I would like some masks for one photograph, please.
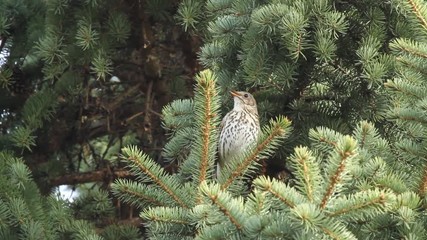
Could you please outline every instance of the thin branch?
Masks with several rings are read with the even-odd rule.
[[[162,119],[163,117],[163,115],[162,114],[155,111],[151,109],[149,109],[150,112]]]
[[[384,193],[380,193],[382,194],[378,197],[367,202],[365,202],[355,205],[349,206],[351,207],[341,209],[341,210],[330,213],[329,216],[336,216],[349,213],[350,212],[365,208],[379,203],[382,204],[385,202],[385,198]]]
[[[278,192],[271,188],[273,187],[270,187],[266,190],[269,192],[275,197],[285,204],[291,208],[294,208],[295,207],[295,203],[292,202],[287,200],[287,199],[281,196],[279,192]]]
[[[218,195],[209,195],[209,197],[213,203],[219,207],[220,211],[224,213],[224,215],[228,217],[231,222],[235,225],[238,230],[242,229],[242,225],[234,218],[230,212],[226,207],[219,203],[218,199]]]
[[[2,52],[4,47],[5,47],[6,43],[6,42],[8,38],[3,36],[0,36],[0,53]]]
[[[145,98],[145,102],[144,111],[145,113],[143,121],[144,132],[147,138],[150,143],[153,141],[152,129],[151,125],[152,119],[150,110],[153,102],[154,93],[153,92],[153,80],[151,80],[148,85],[146,92]]]
[[[408,0],[408,1],[412,8],[413,12],[416,16],[425,30],[427,30],[427,23],[426,19],[424,19],[423,15],[418,7],[413,0]]]
[[[210,139],[210,134],[212,131],[213,126],[212,125],[212,117],[211,113],[212,111],[211,100],[214,94],[212,92],[210,88],[213,86],[209,86],[209,82],[205,82],[206,86],[202,86],[206,88],[205,105],[205,109],[203,123],[201,130],[202,132],[202,141],[201,158],[200,162],[201,162],[199,179],[199,184],[201,184],[206,179],[209,160],[209,145],[211,144]],[[204,85],[202,82],[201,85]]]
[[[134,114],[131,116],[125,119],[124,122],[126,124],[133,120],[135,118],[139,116],[144,114],[143,110],[142,112],[137,112],[139,113]]]
[[[237,177],[241,176],[241,175],[248,167],[251,163],[258,160],[257,157],[263,150],[267,148],[268,145],[272,142],[274,138],[283,134],[284,129],[277,122],[277,124],[271,132],[271,134],[262,142],[261,142],[249,156],[245,158],[243,162],[238,165],[236,169],[235,169],[221,186],[221,190],[227,189],[233,182]]]
[[[107,219],[102,221],[99,223],[98,222],[98,227],[101,227],[96,229],[97,233],[101,233],[105,230],[104,227],[114,224],[121,225],[127,225],[127,226],[131,225],[137,227],[141,227],[143,223],[142,219],[138,217],[132,217],[134,218],[130,218],[118,220],[115,221],[111,219]]]
[[[418,193],[419,191],[420,196],[425,196],[425,195],[427,191],[427,163],[424,167],[423,176],[420,183]]]
[[[57,177],[49,180],[50,186],[69,185],[81,184],[85,183],[94,182],[101,182],[109,178],[125,178],[133,176],[130,172],[122,169],[110,170],[106,168],[102,170],[100,170],[82,173],[69,174]]]
[[[341,158],[340,164],[335,172],[331,177],[330,179],[330,183],[326,192],[322,199],[320,207],[323,209],[325,208],[330,198],[333,194],[334,190],[337,185],[341,180],[341,176],[345,169],[346,165],[345,163],[348,158],[354,154],[350,152],[342,152],[344,153],[340,154]]]
[[[308,168],[307,159],[304,157],[298,159],[297,160],[302,168],[303,168],[303,172],[304,182],[305,186],[307,186],[307,194],[306,194],[310,202],[312,202],[314,198],[313,196],[313,192],[314,192],[312,184],[311,185],[310,171]]]
[[[152,204],[152,205],[159,206],[164,206],[164,204],[157,199],[150,197],[149,197],[146,195],[141,194],[138,192],[133,191],[127,187],[123,188],[120,188],[119,190],[121,193],[121,195],[126,194],[135,197],[144,202],[148,202]],[[129,201],[128,203],[130,203]]]
[[[114,98],[114,101],[104,106],[103,107],[108,111],[112,112],[116,109],[120,107],[123,103],[125,101],[128,99],[139,90],[141,83],[139,83],[126,90],[126,91],[119,95]]]
[[[188,208],[188,206],[186,202],[181,199],[175,193],[168,185],[152,172],[136,158],[134,157],[128,157],[127,159],[133,162],[140,170],[142,172],[145,174],[162,189],[170,196],[171,196],[174,201],[178,203],[181,207]]]

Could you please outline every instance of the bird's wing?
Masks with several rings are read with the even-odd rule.
[[[219,156],[217,160],[216,167],[216,176],[218,180],[220,175],[220,170],[223,165],[223,157],[220,151],[221,145],[220,147],[218,143],[218,156]],[[222,120],[219,126],[219,138],[221,135],[221,133],[224,127],[226,120],[227,114]]]
[[[220,134],[225,124],[227,115],[222,119],[222,120],[219,126],[219,132]]]
[[[219,137],[221,137],[221,134],[224,127],[226,123],[226,120],[229,114],[230,113],[227,113],[222,120],[219,126]],[[220,151],[221,147],[221,146],[218,145],[219,149],[218,150],[219,156],[218,160],[221,166],[223,163],[223,159],[224,155],[223,157]]]

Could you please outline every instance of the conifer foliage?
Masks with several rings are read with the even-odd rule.
[[[96,232],[92,225],[88,222],[83,220],[76,220],[67,205],[66,201],[59,201],[55,196],[47,197],[41,195],[31,176],[31,172],[21,159],[14,157],[10,152],[2,151],[0,154],[0,213],[0,235],[1,239],[65,239],[69,237],[72,239],[86,239],[97,240],[102,239]]]
[[[404,31],[400,37],[393,40],[390,45],[391,52],[396,61],[396,70],[397,74],[393,79],[389,79],[385,84],[386,88],[390,94],[391,100],[390,109],[388,112],[388,117],[395,125],[391,133],[396,135],[391,137],[395,141],[396,153],[399,160],[396,163],[396,170],[405,172],[412,188],[418,192],[424,200],[426,196],[427,184],[427,163],[426,152],[427,148],[426,96],[427,85],[425,67],[427,54],[427,41],[426,37],[427,31],[427,6],[425,2],[421,1],[395,1],[396,9],[405,20],[405,26],[410,26],[409,30]]]
[[[329,127],[348,134],[359,120],[382,121],[387,108],[383,85],[384,80],[393,76],[394,61],[387,51],[387,46],[394,33],[394,23],[398,17],[391,4],[375,1],[342,2],[325,0],[313,1],[265,1],[251,0],[247,1],[213,0],[202,4],[195,1],[183,1],[178,12],[183,26],[197,32],[202,32],[206,35],[205,42],[200,51],[200,60],[204,66],[212,69],[218,77],[222,93],[237,88],[248,88],[256,90],[256,96],[260,112],[268,119],[275,115],[286,113],[287,116],[299,121],[294,121],[295,133],[303,136],[295,136],[294,145],[305,143],[309,129],[321,125]]]
[[[141,1],[87,0],[2,0],[0,7],[0,239],[217,239],[427,239],[426,199],[427,191],[427,4],[424,0],[356,1],[326,0],[145,0]],[[249,90],[257,99],[262,129],[257,145],[230,161],[217,177],[215,171],[220,120],[232,103],[228,90]],[[71,203],[51,193],[56,185],[80,183],[76,189],[81,195]],[[260,173],[266,162],[286,173],[284,178]],[[193,51],[196,47],[202,70],[195,76],[193,92],[185,88],[190,78],[200,68],[194,61]],[[124,212],[129,219],[118,218]]]
[[[187,82],[193,75],[195,60],[184,61],[194,54],[192,48],[180,27],[173,24],[173,16],[177,1],[60,0],[1,0],[0,5],[0,170],[0,239],[141,239],[139,218],[130,218],[133,211],[119,205],[111,194],[111,184],[115,178],[130,176],[129,172],[124,170],[118,159],[121,148],[132,143],[152,149],[149,153],[160,155],[160,148],[165,140],[158,118],[163,105],[173,99],[188,93]],[[62,185],[68,185],[69,191],[59,194],[57,188]],[[71,192],[79,196],[70,200]]]
[[[230,169],[223,178],[215,179],[210,175],[200,181],[204,167],[204,154],[192,160],[193,152],[203,152],[202,146],[210,142],[209,134],[198,133],[204,138],[194,138],[188,141],[191,150],[179,155],[184,167],[186,161],[194,161],[187,174],[182,173],[186,168],[181,167],[177,174],[168,174],[150,158],[135,147],[125,148],[123,157],[135,177],[136,181],[118,180],[113,186],[113,192],[123,201],[134,205],[142,210],[141,215],[147,229],[147,236],[151,239],[173,239],[177,237],[181,239],[296,239],[300,237],[311,239],[394,239],[416,236],[421,240],[426,234],[419,209],[422,205],[422,200],[416,191],[412,191],[402,177],[402,173],[392,171],[396,156],[390,153],[391,146],[378,132],[371,123],[363,121],[358,124],[351,135],[343,135],[335,131],[322,127],[310,130],[310,147],[296,147],[294,152],[287,160],[294,175],[292,182],[286,183],[264,176],[256,178],[250,191],[244,189],[243,181],[250,168],[256,166],[256,158],[267,157],[277,149],[281,139],[288,136],[290,123],[286,118],[279,117],[263,130],[263,134],[256,148],[229,165]],[[207,128],[200,128],[197,122],[208,122],[205,116],[215,116],[217,113],[194,115],[194,123],[185,122],[190,111],[182,111],[187,108],[176,104],[188,104],[187,107],[201,105],[208,106],[209,96],[219,97],[202,86],[211,85],[201,81],[213,81],[211,73],[206,71],[200,74],[197,81],[196,96],[194,103],[190,101],[177,101],[164,108],[165,122],[176,123],[176,118],[181,119],[183,124],[167,125],[172,131],[169,147],[174,142],[174,138],[183,139],[178,135],[188,133],[179,128],[194,127],[190,132],[202,131]],[[207,163],[208,171],[213,169],[212,161]]]
[[[277,149],[282,139],[289,135],[290,127],[290,121],[283,117],[279,117],[269,123],[268,127],[264,128],[257,147],[249,151],[234,162],[222,174],[217,184],[214,175],[218,136],[220,99],[215,76],[208,69],[199,74],[196,80],[195,96],[193,101],[176,101],[164,108],[165,127],[171,130],[170,141],[166,149],[170,155],[173,150],[177,151],[175,155],[179,155],[182,162],[178,173],[172,175],[167,173],[148,156],[135,147],[128,147],[123,150],[123,158],[129,165],[129,170],[136,176],[136,181],[118,180],[113,186],[113,193],[123,201],[137,206],[142,210],[141,217],[147,221],[148,237],[155,239],[190,238],[198,238],[225,237],[231,234],[239,236],[249,215],[243,208],[242,189],[246,186],[244,181],[255,168],[258,160],[269,156]],[[184,153],[174,144],[182,145],[174,139],[181,139],[190,132],[194,135],[192,139],[188,139],[189,150]],[[192,115],[193,122],[185,122],[185,114]],[[181,121],[181,124],[173,124]],[[186,132],[185,128],[191,128]]]
[[[171,239],[178,234],[185,239],[425,239],[427,234],[424,228],[425,182],[425,107],[425,100],[423,63],[425,56],[423,49],[427,18],[425,2],[419,1],[392,1],[387,4],[369,1],[350,3],[327,1],[208,1],[204,3],[184,0],[178,11],[182,25],[194,33],[202,31],[207,35],[200,53],[200,61],[214,72],[221,92],[237,87],[253,87],[261,100],[261,112],[289,113],[294,123],[294,135],[283,135],[277,139],[288,137],[297,146],[291,151],[282,143],[271,144],[288,155],[286,161],[292,177],[284,182],[264,176],[255,179],[250,190],[244,187],[245,174],[242,179],[237,170],[255,153],[249,153],[230,164],[230,170],[216,180],[203,181],[195,187],[193,177],[204,174],[191,172],[199,168],[180,168],[188,174],[177,173],[184,183],[183,190],[188,185],[197,190],[188,206],[177,204],[165,206],[152,206],[142,212],[141,217],[145,219],[149,237],[153,239]],[[179,116],[182,121],[170,120],[171,116],[190,113],[193,102],[180,101],[172,104],[165,109],[164,120],[179,127],[175,132],[196,134],[201,128],[192,129],[189,118],[197,122],[198,117]],[[167,158],[183,161],[181,167],[190,165],[185,156],[192,156],[193,148],[179,149],[175,137],[188,143],[180,146],[201,146],[209,138],[196,139],[180,137],[173,134],[166,148]],[[289,122],[279,117],[276,123],[287,129]],[[262,134],[274,134],[274,122]],[[247,174],[256,166],[256,156],[248,168]],[[145,196],[141,195],[138,202],[144,202]],[[145,176],[141,170],[136,176]]]

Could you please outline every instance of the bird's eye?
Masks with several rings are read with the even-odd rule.
[[[244,97],[247,98],[248,96],[248,94],[244,94]]]

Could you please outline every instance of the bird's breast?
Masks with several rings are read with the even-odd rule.
[[[222,130],[220,134],[219,149],[220,159],[226,159],[231,158],[246,151],[249,146],[253,145],[257,141],[260,130],[258,116],[249,113],[245,111],[231,111],[225,116],[224,123]]]

